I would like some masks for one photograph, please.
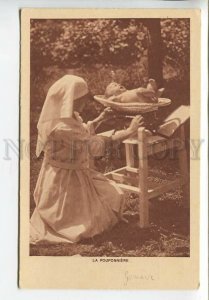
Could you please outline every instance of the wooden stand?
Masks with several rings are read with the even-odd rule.
[[[138,137],[129,139],[124,141],[126,153],[126,166],[124,167],[105,174],[108,178],[117,182],[119,187],[122,189],[139,195],[139,226],[142,228],[149,226],[149,199],[156,197],[171,190],[176,189],[179,185],[183,185],[184,195],[185,199],[188,199],[188,190],[189,192],[187,158],[185,143],[184,128],[182,125],[179,130],[179,135],[172,139],[168,139],[158,136],[148,135],[145,128],[138,128]],[[150,184],[148,180],[148,161],[149,155],[158,153],[172,148],[176,148],[178,155],[181,176],[174,180],[161,184]],[[135,167],[134,154],[134,146],[136,145],[138,149],[138,168]],[[178,139],[178,143],[176,143],[176,139]],[[181,142],[179,144],[179,138]]]

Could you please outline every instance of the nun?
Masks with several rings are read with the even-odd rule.
[[[61,242],[74,243],[78,242],[83,239],[89,238],[111,229],[120,219],[122,214],[124,199],[123,193],[114,181],[110,181],[103,175],[90,167],[90,158],[104,155],[106,142],[107,139],[114,141],[126,139],[134,133],[142,123],[142,119],[139,115],[133,119],[128,129],[117,132],[108,138],[104,138],[95,134],[94,128],[105,116],[104,112],[96,119],[85,124],[80,115],[86,104],[89,93],[87,84],[82,78],[72,75],[65,75],[51,86],[47,94],[37,126],[38,130],[38,135],[36,151],[37,157],[44,151],[44,157],[34,193],[35,208],[30,220],[30,242],[34,244],[42,242],[57,243]]]

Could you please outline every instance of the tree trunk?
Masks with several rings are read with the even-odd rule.
[[[149,78],[152,78],[156,80],[158,87],[162,87],[163,85],[163,62],[162,45],[161,30],[160,19],[144,19],[143,21],[144,25],[148,28],[150,35],[151,41],[151,45],[149,46],[148,53],[148,68]]]

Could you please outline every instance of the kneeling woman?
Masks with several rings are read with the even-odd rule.
[[[82,78],[70,75],[66,75],[52,85],[48,92],[40,117],[38,127],[37,157],[44,150],[44,158],[34,193],[34,198],[36,206],[31,218],[30,235],[31,244],[43,241],[54,242],[67,242],[72,243],[77,242],[84,238],[88,238],[100,233],[113,227],[119,220],[123,203],[123,193],[114,182],[109,180],[102,174],[97,172],[89,167],[89,160],[90,154],[96,156],[101,156],[105,148],[105,140],[101,137],[97,136],[94,131],[94,125],[104,117],[105,113],[93,121],[84,124],[79,114],[84,108],[88,92],[88,88],[86,83]],[[115,140],[122,140],[128,137],[135,132],[142,122],[141,117],[135,117],[128,129],[119,132],[113,135],[110,139]]]

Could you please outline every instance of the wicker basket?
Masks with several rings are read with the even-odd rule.
[[[121,112],[132,114],[134,114],[150,112],[158,110],[159,107],[170,105],[171,101],[170,99],[164,98],[160,98],[158,99],[158,103],[136,103],[138,102],[132,103],[124,103],[114,102],[107,99],[106,99],[104,95],[95,95],[94,98],[97,102],[101,103],[102,105],[106,107],[110,107],[114,110]]]

